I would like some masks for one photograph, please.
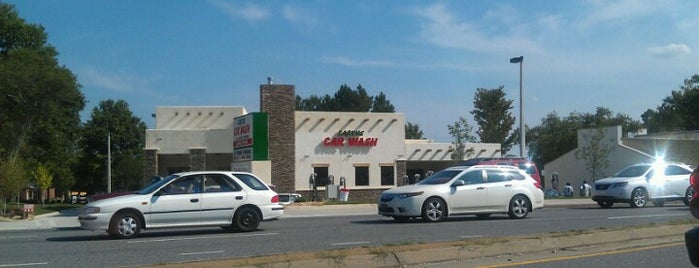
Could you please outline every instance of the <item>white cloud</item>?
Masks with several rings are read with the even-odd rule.
[[[289,6],[284,6],[282,13],[285,19],[295,24],[299,25],[303,25],[307,27],[314,27],[318,23],[317,19],[304,10],[295,7]]]
[[[591,2],[591,8],[588,16],[579,23],[584,26],[590,26],[610,22],[631,20],[653,15],[657,15],[659,11],[670,5],[665,1],[649,1],[627,0],[613,1],[602,0]]]
[[[421,37],[427,42],[442,47],[466,50],[479,53],[498,54],[542,54],[543,50],[538,44],[526,37],[516,35],[512,33],[521,28],[526,28],[509,20],[501,22],[504,25],[497,25],[506,29],[492,33],[485,32],[483,28],[475,24],[457,21],[446,5],[442,4],[436,4],[425,8],[415,10],[416,14],[425,19],[420,32]],[[501,11],[507,12],[506,8],[500,8]],[[493,17],[493,13],[489,13],[488,17]],[[491,25],[489,28],[498,28]]]
[[[389,66],[393,66],[396,64],[390,61],[368,60],[357,60],[351,59],[347,57],[341,56],[336,57],[324,57],[322,61],[326,63],[331,63],[336,64],[353,67],[366,67]]]
[[[679,43],[673,43],[663,46],[653,47],[646,49],[649,53],[657,57],[673,57],[691,54],[691,49],[685,44]]]
[[[83,68],[83,71],[78,74],[82,85],[101,88],[117,92],[130,92],[134,91],[139,87],[135,84],[142,84],[145,82],[132,76],[120,74],[109,74],[101,72],[92,67]]]
[[[211,4],[219,9],[233,19],[241,18],[246,21],[253,22],[264,20],[268,18],[270,14],[268,10],[262,7],[254,5],[248,5],[244,7],[237,7],[230,3],[221,1],[210,1]]]

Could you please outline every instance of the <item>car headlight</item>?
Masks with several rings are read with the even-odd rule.
[[[419,191],[421,192],[416,192],[404,193],[398,194],[397,197],[399,199],[410,198],[408,197],[418,196],[424,193],[423,191]]]
[[[92,214],[99,213],[100,211],[100,207],[84,207],[83,210],[83,214]]]
[[[626,187],[628,184],[628,182],[619,182],[621,183],[616,183],[611,186],[610,188],[617,188]]]

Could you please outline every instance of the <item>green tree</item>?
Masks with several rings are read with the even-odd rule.
[[[475,136],[473,136],[472,131],[473,128],[464,117],[460,117],[454,124],[448,125],[448,130],[453,139],[452,143],[453,149],[451,156],[453,160],[459,161],[469,157],[473,154],[473,148],[467,149],[465,145],[468,142],[475,142]]]
[[[615,149],[609,142],[604,141],[605,134],[602,128],[597,128],[594,134],[591,135],[587,134],[583,134],[582,138],[586,141],[586,144],[579,148],[575,153],[576,158],[585,161],[585,166],[592,176],[591,180],[594,182],[597,178],[599,178],[606,176],[601,172],[610,166],[610,161],[608,158],[609,154]]]
[[[368,95],[365,89],[360,84],[354,91],[347,85],[343,83],[333,96],[327,94],[322,96],[312,95],[305,99],[297,95],[296,98],[296,110],[301,111],[336,111],[359,112],[380,112],[391,113],[395,112],[395,108],[382,92],[376,97]]]
[[[423,139],[423,131],[422,131],[417,123],[414,124],[409,122],[405,125],[405,139]]]
[[[17,13],[12,5],[0,3],[0,108],[0,119],[0,162],[9,162],[8,167],[32,166],[38,163],[44,163],[49,166],[69,166],[75,161],[76,141],[79,137],[80,121],[80,112],[84,107],[85,101],[74,74],[65,67],[58,64],[56,49],[47,43],[47,35],[42,26],[26,23]],[[67,184],[72,176],[66,169],[51,171],[56,173],[54,179],[62,185]],[[12,163],[25,163],[22,165],[16,165]],[[23,178],[5,178],[9,180]]]
[[[77,183],[81,188],[93,192],[104,192],[108,189],[107,184],[108,136],[111,144],[112,174],[112,187],[117,191],[135,190],[142,187],[143,181],[142,175],[143,165],[143,149],[145,145],[145,137],[146,125],[141,119],[134,116],[125,101],[121,100],[115,101],[110,99],[100,102],[98,106],[93,109],[91,117],[84,126],[83,137],[80,142],[81,153],[82,153],[79,167],[80,177]]]
[[[53,182],[53,178],[52,174],[50,170],[47,166],[43,164],[39,164],[33,174],[36,184],[39,189],[39,198],[41,203],[45,205],[45,197],[44,193],[51,187]]]
[[[19,196],[20,190],[29,184],[27,173],[23,159],[16,154],[11,156],[5,161],[0,162],[0,195],[2,195],[4,201],[13,199],[17,202],[19,202]]]
[[[507,138],[515,122],[515,118],[510,111],[513,107],[512,105],[513,101],[507,98],[502,85],[499,88],[491,89],[478,88],[475,93],[474,102],[474,109],[471,113],[479,127],[476,134],[480,137],[480,141],[486,143],[500,143],[502,151],[507,152],[512,146],[512,140]]]
[[[372,105],[371,110],[370,112],[377,113],[395,113],[395,108],[387,98],[383,92],[379,92],[381,93],[377,96],[375,98],[374,96]]]
[[[649,109],[641,115],[644,125],[647,127],[649,132],[678,131],[686,131],[699,129],[699,99],[699,75],[695,74],[690,79],[685,79],[679,90],[672,91],[671,95],[665,98],[660,106],[659,105],[655,110]]]
[[[643,126],[640,122],[632,119],[627,115],[618,113],[615,116],[608,108],[598,107],[595,113],[581,113],[575,112],[571,113],[566,117],[561,117],[554,112],[548,114],[545,118],[541,120],[541,124],[527,131],[528,150],[534,162],[539,166],[549,162],[577,147],[577,129],[590,128],[621,125],[623,131],[636,132]]]

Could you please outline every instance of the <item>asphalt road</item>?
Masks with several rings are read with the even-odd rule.
[[[105,267],[132,266],[263,255],[288,252],[311,251],[336,248],[388,245],[458,240],[470,237],[492,237],[598,228],[665,223],[692,219],[686,206],[669,204],[664,207],[651,207],[640,209],[621,207],[606,209],[591,206],[587,208],[548,208],[536,211],[525,220],[512,220],[502,216],[495,215],[485,220],[468,216],[449,219],[445,222],[429,224],[418,221],[397,223],[388,218],[372,215],[285,218],[281,220],[261,223],[259,231],[248,233],[228,233],[216,228],[182,229],[144,232],[140,238],[128,240],[118,240],[108,239],[105,234],[73,228],[13,231],[0,232],[0,267],[40,266],[49,267]],[[654,255],[639,254],[651,259]],[[684,254],[681,261],[688,262]],[[564,265],[572,268],[578,264]]]

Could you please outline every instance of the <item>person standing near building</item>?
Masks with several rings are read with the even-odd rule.
[[[564,188],[564,196],[568,197],[572,197],[574,194],[574,190],[570,183],[568,182],[566,182],[566,184]]]
[[[552,189],[558,191],[558,174],[559,173],[555,172],[552,174],[551,185]]]
[[[586,197],[590,196],[591,186],[592,185],[588,184],[586,180],[584,180],[580,187],[580,196],[585,197]]]

